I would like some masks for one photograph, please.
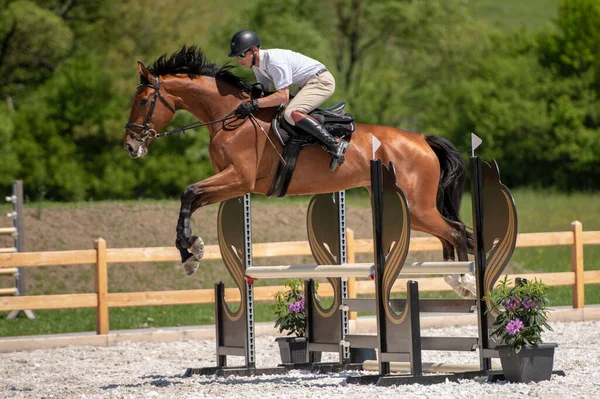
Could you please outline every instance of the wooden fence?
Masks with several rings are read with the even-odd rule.
[[[109,320],[108,309],[112,307],[123,307],[214,303],[214,289],[206,289],[142,292],[110,293],[108,287],[108,263],[173,262],[180,261],[179,252],[173,247],[133,248],[107,248],[105,240],[100,237],[96,242],[95,249],[46,252],[0,253],[0,271],[17,267],[36,267],[95,264],[96,292],[79,294],[47,295],[0,297],[0,311],[78,308],[97,308],[97,334],[109,334]],[[543,279],[544,283],[550,286],[572,286],[574,308],[584,307],[584,284],[600,284],[600,271],[584,271],[583,245],[600,245],[600,231],[583,232],[581,222],[574,221],[570,232],[528,233],[518,235],[517,247],[571,246],[572,272],[519,274],[518,277]],[[252,244],[253,258],[261,258],[277,256],[296,256],[312,255],[307,241]],[[348,230],[348,263],[355,263],[355,254],[373,252],[372,239],[354,239],[354,233]],[[441,251],[440,241],[432,237],[411,238],[410,251]],[[419,278],[419,291],[452,291],[444,281],[443,277]],[[350,281],[350,297],[375,294],[373,281]],[[255,300],[273,300],[275,293],[284,287],[278,286],[254,287]],[[221,259],[218,246],[205,246],[204,260]],[[239,301],[238,288],[228,288],[225,295],[229,301]],[[393,288],[393,292],[405,292],[407,279],[398,279]],[[333,295],[330,284],[322,284],[318,294],[325,297]],[[514,280],[515,276],[508,276]]]

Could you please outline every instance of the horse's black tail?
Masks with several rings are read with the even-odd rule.
[[[425,137],[426,141],[435,153],[439,160],[440,166],[440,180],[437,195],[437,207],[444,218],[464,224],[460,218],[460,212],[462,197],[465,188],[466,178],[466,172],[460,152],[456,148],[450,141],[442,137],[430,135]],[[467,231],[467,245],[469,253],[473,253],[474,241],[472,232]]]

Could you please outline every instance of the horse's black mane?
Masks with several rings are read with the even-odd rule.
[[[251,91],[252,85],[245,79],[237,76],[230,71],[234,66],[227,63],[219,67],[216,63],[208,62],[202,50],[194,45],[187,47],[185,44],[179,51],[167,56],[167,54],[163,54],[148,67],[149,72],[156,76],[183,74],[187,74],[190,78],[194,78],[198,76],[204,76],[213,77],[220,81],[229,83],[248,93]],[[144,81],[142,76],[141,81],[142,84],[150,83]]]

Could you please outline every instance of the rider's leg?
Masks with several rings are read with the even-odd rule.
[[[338,163],[343,157],[349,145],[346,141],[336,139],[316,120],[305,113],[300,111],[293,111],[292,116],[295,122],[295,126],[315,137],[322,143],[323,143],[329,153],[334,157],[334,162],[330,166],[333,171],[336,168]]]
[[[292,117],[292,112],[296,110],[308,114],[315,109],[319,107],[332,96],[335,90],[335,80],[333,76],[330,72],[324,72],[310,78],[306,83],[289,102],[284,111],[284,117],[289,124],[294,125],[296,124]]]
[[[342,140],[338,141],[318,122],[314,119],[308,116],[308,113],[318,107],[331,97],[335,89],[335,81],[330,72],[324,72],[309,79],[306,84],[288,104],[284,112],[284,117],[289,124],[294,125],[313,136],[323,143],[327,149],[334,157],[330,166],[331,170],[334,170],[343,158],[343,155],[348,147],[348,143]]]

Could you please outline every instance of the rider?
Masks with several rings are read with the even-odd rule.
[[[256,33],[250,30],[242,30],[234,34],[231,40],[229,57],[237,57],[238,62],[243,66],[252,69],[258,82],[268,89],[273,82],[276,92],[266,97],[245,102],[237,108],[236,113],[239,117],[244,117],[259,108],[276,107],[289,101],[290,95],[289,87],[294,84],[299,90],[296,95],[287,105],[284,112],[284,118],[289,124],[294,125],[313,136],[322,143],[333,157],[330,166],[330,170],[335,170],[338,164],[343,162],[344,155],[349,145],[346,141],[334,138],[320,123],[308,114],[331,97],[335,89],[335,81],[333,76],[324,65],[313,59],[291,50],[280,49],[260,50],[261,42]]]

